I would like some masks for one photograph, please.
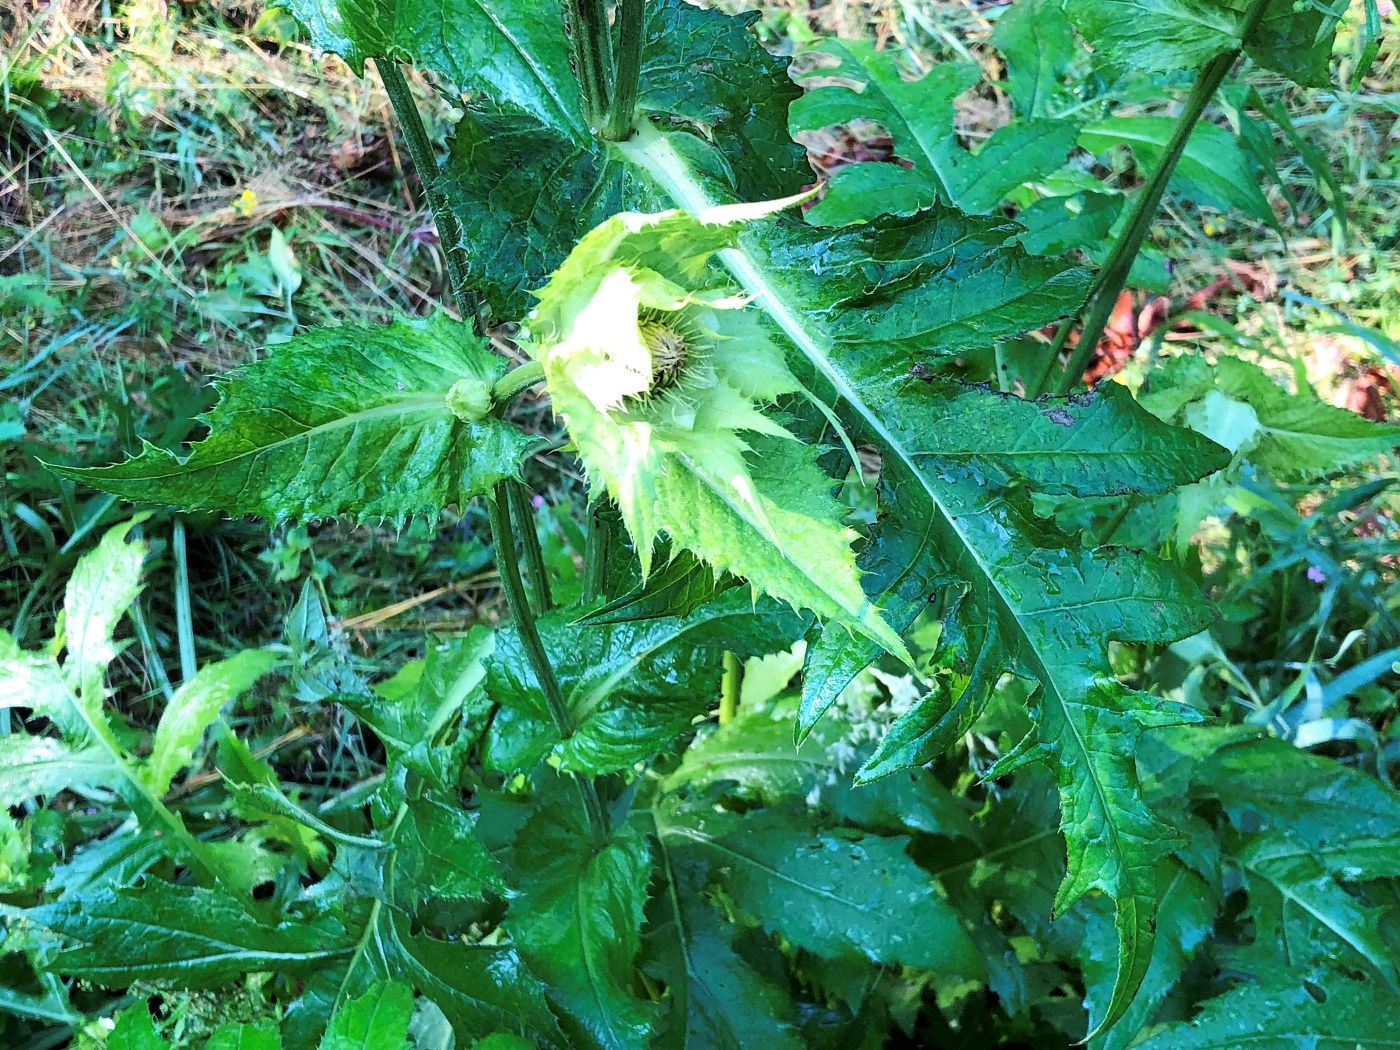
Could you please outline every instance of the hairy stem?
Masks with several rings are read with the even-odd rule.
[[[605,140],[621,141],[631,137],[634,132],[634,119],[638,94],[645,21],[645,0],[620,0],[619,13],[619,35],[616,70],[613,87],[613,95],[602,135]]]
[[[736,654],[726,650],[723,655],[723,673],[719,711],[718,716],[719,724],[726,725],[733,721],[737,714],[742,686],[743,674],[743,665]]]
[[[502,585],[528,661],[537,680],[552,722],[561,740],[573,735],[574,727],[563,694],[546,653],[527,599],[515,550],[515,540],[509,507],[509,480],[497,484],[489,504],[491,530]],[[596,846],[606,840],[606,820],[596,786],[587,778],[574,776],[591,835]]]
[[[585,603],[593,601],[603,594],[606,580],[606,562],[608,551],[608,534],[601,517],[601,505],[596,503],[589,508],[583,564],[583,599]]]
[[[565,25],[575,74],[579,83],[584,116],[591,129],[599,131],[608,114],[611,96],[612,52],[611,36],[604,0],[564,0]]]
[[[554,606],[548,578],[548,574],[534,521],[533,509],[522,483],[507,480],[506,484],[509,492],[511,516],[524,553],[527,574],[534,593],[536,613],[542,615]]]
[[[462,231],[454,212],[442,202],[439,191],[435,187],[441,173],[430,141],[413,96],[401,70],[391,61],[376,58],[375,62],[401,129],[424,194],[437,225],[453,296],[464,316],[470,319],[480,335],[481,328],[479,300],[470,287],[467,273],[458,255],[458,247],[463,241]]]
[[[1201,70],[1158,166],[1136,200],[1128,220],[1091,289],[1089,309],[1082,324],[1078,342],[1056,386],[1056,393],[1067,394],[1080,379],[1092,356],[1153,220],[1166,188],[1206,107],[1242,52],[1242,46],[1215,57]],[[1247,39],[1263,16],[1269,0],[1254,0],[1247,14],[1240,41]]]
[[[492,387],[492,399],[498,406],[502,406],[518,393],[544,380],[543,365],[536,361],[528,361],[505,373]]]

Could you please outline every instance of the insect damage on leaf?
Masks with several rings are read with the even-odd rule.
[[[747,578],[754,588],[841,624],[903,658],[906,648],[863,593],[851,546],[856,535],[842,524],[842,508],[830,495],[835,483],[816,466],[815,450],[797,440],[782,421],[778,403],[786,394],[805,393],[755,311],[707,267],[712,255],[733,245],[737,222],[760,217],[794,202],[780,202],[714,210],[699,218],[682,212],[618,215],[589,233],[538,295],[539,304],[528,323],[528,350],[542,364],[554,408],[563,417],[596,493],[605,491],[615,499],[648,573],[655,539],[664,532],[676,548],[689,550],[716,569]]]

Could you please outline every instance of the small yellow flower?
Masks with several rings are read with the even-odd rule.
[[[233,204],[234,209],[242,218],[249,218],[258,205],[258,197],[252,189],[245,188]]]

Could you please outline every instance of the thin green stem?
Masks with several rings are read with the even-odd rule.
[[[175,609],[182,682],[189,682],[197,673],[197,657],[192,617],[190,576],[188,562],[185,524],[182,518],[176,517],[173,522],[172,547],[175,563]]]
[[[509,481],[502,481],[497,485],[489,502],[490,522],[498,569],[509,608],[515,621],[525,655],[537,680],[549,715],[561,740],[567,740],[575,731],[565,699],[545,650],[527,599],[516,555],[514,535],[509,508]],[[575,780],[594,845],[601,845],[606,839],[607,823],[596,787],[588,778],[576,776]]]
[[[1206,107],[1242,52],[1242,48],[1237,48],[1214,58],[1201,70],[1158,166],[1136,200],[1127,222],[1114,245],[1091,290],[1090,305],[1081,327],[1079,340],[1056,386],[1056,393],[1065,394],[1077,384],[1090,361],[1143,242],[1146,238],[1166,188]],[[1254,0],[1246,16],[1241,40],[1248,38],[1262,17],[1269,0]]]
[[[720,725],[726,725],[733,721],[737,714],[742,687],[743,673],[743,665],[736,654],[726,650],[723,655],[723,674],[718,719]]]
[[[611,34],[604,0],[564,0],[565,24],[575,73],[579,83],[585,119],[594,131],[600,130],[609,110],[611,95],[612,53]]]
[[[634,120],[639,87],[645,20],[645,0],[621,0],[618,11],[619,33],[616,70],[614,78],[613,95],[602,137],[610,141],[621,141],[631,137],[634,132]]]
[[[507,486],[510,498],[510,507],[514,528],[520,539],[526,565],[526,570],[535,598],[535,613],[542,615],[553,607],[553,601],[546,568],[530,502],[523,485],[516,481],[507,481]]]
[[[1070,316],[1062,322],[1047,352],[1040,372],[1033,383],[1027,388],[1026,395],[1028,399],[1034,400],[1043,394],[1064,349],[1074,326],[1074,317]]]
[[[452,293],[460,310],[480,332],[479,301],[471,289],[467,272],[458,254],[463,240],[462,231],[456,215],[445,203],[436,186],[441,173],[434,151],[412,93],[402,72],[394,62],[376,58],[376,65],[405,139],[406,146],[438,228]]]
[[[606,581],[606,563],[608,552],[608,534],[601,517],[602,506],[599,502],[590,506],[585,543],[583,573],[583,599],[585,603],[595,600],[603,594]]]

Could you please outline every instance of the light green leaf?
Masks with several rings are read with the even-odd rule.
[[[12,635],[0,628],[0,708],[25,707],[50,716],[69,706],[68,691],[57,664],[50,655],[22,649]]]
[[[1223,210],[1235,208],[1262,222],[1276,222],[1273,213],[1237,139],[1225,128],[1202,122],[1192,132],[1171,179],[1170,188],[1199,203]],[[1115,116],[1084,128],[1079,135],[1079,145],[1093,153],[1104,153],[1116,146],[1126,146],[1133,154],[1140,168],[1149,171],[1157,169],[1176,124],[1175,118],[1155,116]]]
[[[456,384],[489,385],[502,374],[505,362],[465,325],[439,315],[425,320],[403,319],[379,328],[340,327],[314,330],[274,349],[268,359],[245,368],[226,381],[223,398],[207,418],[211,436],[193,446],[184,458],[147,444],[141,456],[104,468],[53,467],[58,473],[133,500],[168,503],[189,510],[219,510],[232,515],[252,514],[276,520],[352,514],[359,520],[387,519],[398,524],[419,513],[433,520],[442,508],[487,491],[498,481],[517,475],[520,462],[539,442],[493,416],[471,422],[454,415],[451,402]]]
[[[944,975],[977,978],[985,973],[981,957],[958,917],[929,876],[905,854],[908,838],[879,836],[844,830],[817,831],[793,809],[757,810],[741,815],[673,807],[657,816],[657,831],[675,858],[695,858],[723,871],[722,882],[726,894],[743,910],[796,945],[831,959],[860,954],[876,962],[925,968]]]
[[[189,764],[205,731],[217,718],[224,705],[247,690],[278,663],[278,655],[268,650],[247,650],[227,659],[202,667],[193,679],[181,685],[171,697],[156,729],[151,751],[143,775],[152,793],[158,796],[166,793],[175,774]]]
[[[242,1024],[227,1024],[216,1030],[205,1045],[203,1050],[282,1050],[282,1044],[274,1023],[269,1022]]]
[[[126,542],[134,523],[125,523],[108,530],[97,547],[79,560],[66,586],[63,624],[68,655],[64,665],[65,677],[73,689],[89,693],[94,674],[98,677],[118,652],[113,637],[116,626],[139,594],[141,569],[147,550],[143,542]],[[85,697],[85,704],[100,704],[100,697]]]
[[[1237,446],[1237,458],[1252,462],[1279,479],[1310,478],[1392,451],[1400,442],[1400,427],[1375,423],[1346,410],[1324,403],[1310,392],[1293,394],[1280,386],[1257,364],[1230,356],[1211,364],[1190,355],[1174,359],[1151,379],[1151,393],[1144,401],[1144,406],[1168,421],[1181,421],[1200,429],[1217,428]]]
[[[605,844],[595,845],[574,800],[556,785],[556,799],[537,810],[520,832],[515,849],[516,895],[507,917],[507,926],[526,963],[540,976],[574,1046],[616,1050],[647,1047],[654,1022],[653,1007],[633,994],[632,985],[652,861],[645,840],[634,828],[618,828]]]
[[[9,807],[20,805],[37,796],[49,798],[65,790],[88,790],[114,785],[123,777],[107,752],[95,747],[75,748],[54,739],[16,733],[0,739],[0,804]]]
[[[170,1050],[170,1043],[159,1036],[148,1008],[144,1002],[139,1002],[121,1013],[107,1039],[107,1050]]]
[[[268,923],[251,915],[241,903],[223,891],[211,888],[178,886],[149,878],[134,888],[102,888],[90,892],[70,893],[29,913],[33,921],[75,943],[56,953],[49,964],[53,971],[89,980],[100,987],[123,988],[137,980],[169,980],[189,988],[208,988],[248,973],[269,971],[291,974],[314,972],[351,952],[353,944],[339,924],[330,919]]]
[[[336,1011],[317,1050],[402,1050],[407,1044],[406,1038],[413,1009],[413,990],[408,984],[395,981],[381,981],[374,984],[362,995],[345,1003]]]
[[[892,56],[861,40],[831,40],[816,49],[828,61],[812,70],[813,85],[790,107],[790,131],[799,138],[835,125],[850,125],[864,119],[881,125],[893,136],[895,154],[913,166],[874,162],[851,165],[835,172],[822,202],[808,213],[809,220],[820,225],[844,225],[868,220],[882,214],[909,216],[939,201],[972,213],[991,212],[1013,188],[1060,168],[1075,140],[1077,126],[1071,121],[1040,118],[1014,122],[996,130],[975,155],[960,146],[954,127],[954,99],[982,80],[977,66],[942,62],[917,81],[905,79]],[[872,194],[866,177],[879,178],[881,193]]]
[[[1369,982],[1356,981],[1332,974],[1318,985],[1284,973],[1261,983],[1245,984],[1207,1003],[1203,1012],[1192,1021],[1169,1025],[1136,1045],[1136,1050],[1237,1050],[1244,1045],[1254,1050],[1298,1050],[1301,1046],[1323,1050],[1373,1050],[1400,1045],[1400,1017],[1394,1009],[1394,992]]]

